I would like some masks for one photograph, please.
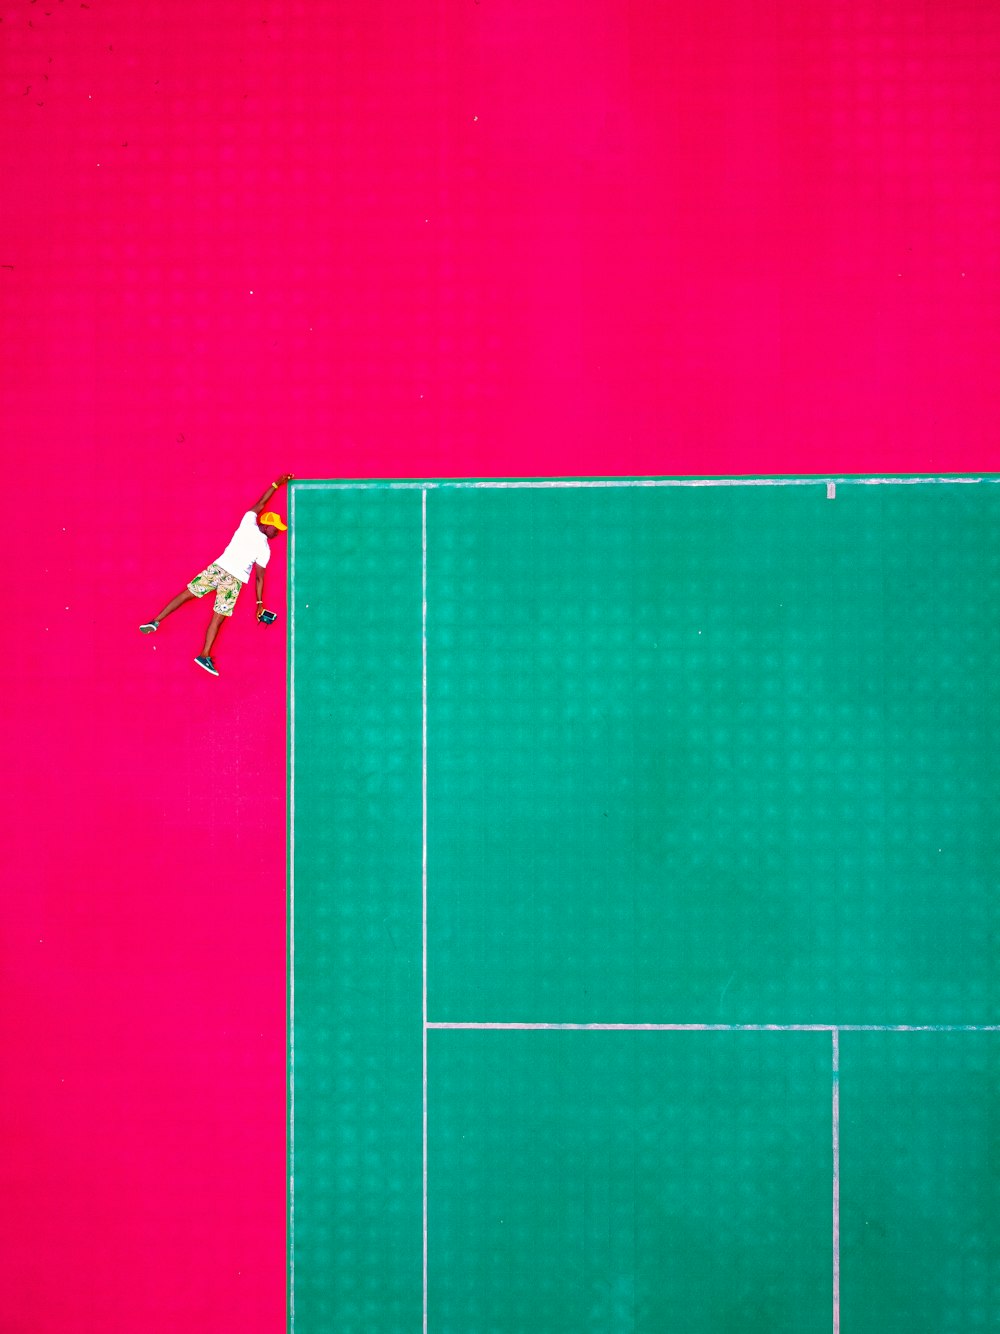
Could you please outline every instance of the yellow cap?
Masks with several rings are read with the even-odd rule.
[[[268,511],[261,515],[259,521],[261,525],[268,525],[273,526],[282,531],[287,531],[287,526],[276,512]]]

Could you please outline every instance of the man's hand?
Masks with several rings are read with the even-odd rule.
[[[285,473],[269,485],[256,503],[252,508],[253,512],[259,515],[278,489],[289,481],[293,479],[293,475],[289,473]]]

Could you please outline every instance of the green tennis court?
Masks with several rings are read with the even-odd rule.
[[[930,478],[597,479],[295,483],[291,491],[289,719],[289,1327],[300,1334],[566,1334],[676,1331],[680,1334],[959,1334],[1000,1329],[1000,765],[1000,486],[986,476]]]

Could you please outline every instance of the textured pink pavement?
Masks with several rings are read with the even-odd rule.
[[[257,627],[247,597],[219,644],[219,681],[194,667],[208,608],[186,607],[151,640],[136,626],[221,550],[244,510],[279,469],[305,476],[996,470],[997,466],[1000,9],[948,0],[821,0],[785,5],[657,0],[353,0],[349,3],[0,0],[0,325],[6,540],[3,752],[8,783],[0,937],[0,1329],[5,1334],[261,1334],[284,1328],[285,545],[275,551],[267,587],[280,624]]]

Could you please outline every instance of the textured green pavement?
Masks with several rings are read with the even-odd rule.
[[[292,1138],[294,1178],[289,1228],[294,1274],[294,1329],[342,1334],[409,1329],[419,1326],[422,1282],[421,771],[421,584],[419,496],[382,493],[343,497],[335,521],[298,522],[309,508],[296,496],[295,639],[292,686],[294,815],[291,825],[294,910],[289,986],[294,1009],[290,1053],[294,1083]]]
[[[842,1328],[845,1334],[976,1334],[1000,1327],[1000,1033],[847,1034],[841,1036]]]
[[[432,492],[428,502],[429,823],[430,1009],[435,1019],[663,1022],[996,1023],[1000,983],[987,942],[1000,921],[994,887],[1000,862],[996,744],[1000,731],[1000,564],[997,553],[1000,487],[840,487],[831,502],[822,487]]]
[[[743,1033],[433,1032],[429,1051],[433,1114],[429,1161],[434,1187],[431,1209],[430,1327],[441,1334],[475,1331],[683,1331],[687,1334],[783,1330],[828,1334],[831,1308],[831,1141],[830,1040],[827,1034]]]
[[[430,1330],[432,1334],[572,1334],[584,1330],[760,1332],[854,1331],[999,1329],[995,1033],[840,1033],[840,1126],[833,1115],[831,1027],[998,1024],[1000,645],[1000,488],[993,481],[874,484],[810,485],[507,487],[294,484],[292,493],[290,658],[290,1326],[310,1334]],[[487,1031],[458,1025],[683,1025],[700,1031]],[[814,1026],[826,1031],[739,1032],[743,1025]],[[833,1210],[835,1145],[841,1157],[840,1212]]]

